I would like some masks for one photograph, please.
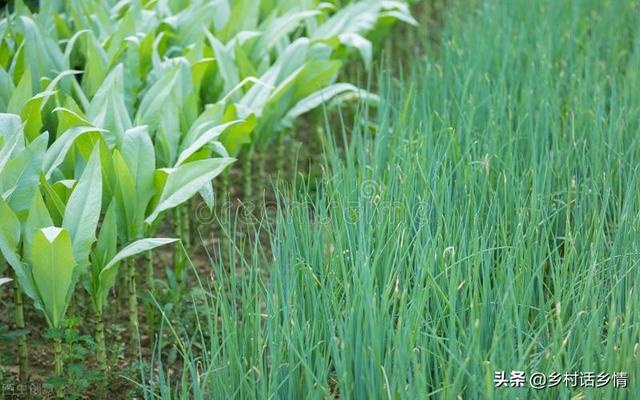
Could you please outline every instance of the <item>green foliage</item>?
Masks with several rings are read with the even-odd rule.
[[[179,239],[158,238],[142,239],[130,244],[113,256],[99,272],[97,277],[98,287],[98,297],[94,300],[97,302],[96,307],[101,311],[106,300],[109,290],[116,284],[116,276],[119,264],[122,260],[145,252],[164,245],[176,242]]]
[[[73,275],[77,263],[73,255],[72,244],[68,230],[55,227],[49,227],[36,230],[27,258],[32,267],[33,278],[40,302],[43,304],[46,316],[52,327],[57,328],[62,320],[68,304],[69,293],[72,289]]]
[[[640,160],[640,30],[638,2],[620,1],[482,1],[472,10],[453,2],[441,39],[402,81],[383,74],[380,108],[375,119],[360,114],[354,128],[341,131],[344,148],[329,140],[322,182],[313,193],[304,181],[292,189],[280,186],[276,227],[268,233],[270,248],[237,248],[235,265],[215,258],[213,282],[202,284],[191,305],[199,321],[188,325],[189,316],[166,314],[166,331],[173,335],[183,356],[180,378],[173,378],[159,353],[148,375],[161,370],[161,377],[144,382],[146,398],[174,398],[453,399],[628,399],[640,397],[640,386],[630,383],[640,375],[638,360],[640,292],[636,288],[640,279],[638,264],[640,215],[639,166]],[[629,388],[584,388],[561,383],[554,388],[494,387],[494,372],[524,371],[528,373],[627,372]]]
[[[84,397],[89,389],[93,388],[104,378],[97,372],[86,368],[85,364],[92,356],[96,346],[92,338],[87,335],[81,335],[78,330],[80,328],[77,321],[70,319],[65,321],[64,325],[59,328],[50,328],[44,333],[44,337],[48,339],[61,339],[64,352],[63,362],[66,366],[64,376],[48,378],[46,382],[47,387],[54,389],[63,388],[65,391],[65,398],[70,399],[80,399]]]
[[[340,9],[316,1],[275,3],[267,0],[218,1],[59,1],[41,2],[39,10],[33,11],[20,2],[0,20],[0,252],[14,271],[20,287],[46,317],[52,328],[59,329],[73,300],[77,281],[88,293],[99,322],[123,260],[176,240],[149,238],[167,213],[199,194],[210,207],[214,202],[212,181],[234,161],[242,146],[254,143],[261,147],[290,127],[295,118],[323,105],[331,106],[360,97],[375,102],[378,98],[352,85],[336,82],[341,67],[352,49],[370,66],[373,47],[366,37],[383,18],[413,23],[407,9],[389,1],[365,0]],[[132,261],[128,261],[130,312],[136,311],[135,272]],[[63,361],[61,337],[54,340],[56,374],[61,375]],[[104,325],[98,349],[104,355]]]

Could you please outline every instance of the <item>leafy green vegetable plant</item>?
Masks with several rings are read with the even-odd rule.
[[[96,319],[97,358],[101,369],[106,371],[104,310],[122,264],[126,269],[132,349],[138,344],[138,315],[135,257],[179,239],[149,238],[173,210],[177,236],[190,241],[188,206],[196,195],[213,208],[215,192],[212,181],[233,163],[243,148],[263,159],[268,142],[292,129],[294,119],[324,104],[329,106],[358,98],[375,102],[377,97],[348,83],[336,83],[338,74],[350,51],[356,51],[367,65],[371,64],[371,45],[366,37],[380,23],[398,20],[414,23],[402,2],[363,0],[340,9],[317,1],[288,1],[254,0],[123,2],[90,0],[42,1],[37,14],[17,1],[12,14],[0,18],[0,252],[3,260],[14,270],[16,289],[16,325],[25,327],[22,292],[42,311],[51,329],[60,329],[79,282],[89,294]],[[251,156],[244,157],[246,195],[252,192]],[[62,374],[62,349],[59,338],[54,338],[56,375]],[[19,359],[26,360],[26,337],[19,338]],[[147,262],[147,287],[153,288],[153,263]],[[182,265],[177,263],[173,275],[180,277]],[[27,364],[19,361],[22,377]]]

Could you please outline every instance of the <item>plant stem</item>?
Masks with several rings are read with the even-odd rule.
[[[277,138],[276,151],[276,169],[278,176],[284,179],[285,175],[285,170],[284,172],[285,164],[285,133],[284,131],[279,134]]]
[[[266,199],[266,183],[267,179],[266,166],[266,153],[265,149],[259,149],[257,157],[258,157],[258,186],[257,190],[259,198]]]
[[[189,201],[180,207],[182,226],[182,231],[181,238],[183,239],[186,249],[190,252],[192,251],[193,247],[191,231],[192,226],[190,216],[194,214],[192,214],[192,203]]]
[[[190,199],[189,217],[190,235],[191,245],[193,249],[197,248],[197,244],[199,243],[200,239],[200,221],[197,214],[198,206],[198,200],[195,196]]]
[[[179,207],[173,208],[174,219],[173,223],[174,235],[182,240],[183,227],[182,214],[179,209]],[[174,251],[174,270],[177,278],[179,279],[182,269],[184,262],[184,256],[182,252],[177,247]]]
[[[229,167],[222,174],[220,187],[217,198],[216,211],[220,217],[220,229],[218,230],[220,238],[220,251],[221,261],[225,262],[224,256],[228,245],[228,240],[224,230],[229,228],[229,222],[227,217],[230,211],[231,204],[231,200],[229,184]]]
[[[229,182],[230,168],[226,168],[222,173],[221,175],[220,184],[219,196],[217,197],[221,200],[219,200],[223,206],[227,206],[224,202],[229,196]]]
[[[105,329],[104,324],[104,315],[102,311],[96,312],[96,333],[97,359],[98,367],[103,376],[103,378],[107,371],[106,354]]]
[[[63,374],[62,346],[62,338],[54,338],[54,364],[55,362],[54,372],[57,377],[62,378]],[[56,387],[56,398],[60,399],[64,399],[64,386],[65,385],[61,384]]]
[[[319,125],[315,131],[315,135],[314,152],[317,157],[320,158],[324,148],[324,142],[326,137],[326,133],[323,127]]]
[[[153,254],[151,250],[150,250],[145,253],[146,278],[146,281],[148,290],[153,294],[155,290],[154,272],[153,259]]]
[[[233,240],[231,236],[234,228],[233,221],[231,217],[232,213],[231,206],[230,203],[222,212],[221,218],[223,227],[220,232],[221,240],[221,255],[220,260],[227,265],[232,265],[233,261],[234,254],[232,250],[232,244]]]
[[[150,250],[145,253],[146,276],[147,288],[149,292],[150,297],[153,297],[155,290],[155,284],[153,264],[153,254],[151,250]],[[156,314],[152,303],[148,302],[146,309],[146,314],[147,322],[149,330],[149,337],[152,338],[155,331],[155,320]]]
[[[129,307],[129,318],[131,345],[131,354],[135,356],[138,343],[138,320],[137,299],[135,266],[133,260],[125,260],[127,268]]]
[[[120,306],[118,307],[123,309],[127,307],[128,303],[128,291],[129,293],[128,284],[128,277],[126,272],[122,274],[118,274],[117,278],[116,278],[119,282],[118,286],[115,290],[117,298],[116,300]],[[123,261],[123,266],[127,267],[126,266],[126,261]]]
[[[106,345],[105,338],[104,315],[102,310],[96,313],[96,340],[97,352],[96,356],[99,370],[102,376],[98,386],[98,392],[101,397],[104,397],[106,389],[107,369]]]
[[[28,370],[28,352],[26,335],[20,335],[18,338],[18,357],[19,379],[20,382],[26,382]],[[24,330],[25,328],[23,295],[22,290],[18,282],[17,276],[16,276],[14,289],[16,310],[15,321],[17,330]]]
[[[243,192],[245,202],[249,203],[252,199],[252,168],[253,148],[253,144],[246,145],[242,161],[243,187]]]

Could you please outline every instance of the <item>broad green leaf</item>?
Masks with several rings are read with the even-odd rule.
[[[212,141],[218,138],[226,129],[230,127],[244,122],[243,120],[237,120],[228,122],[211,128],[204,132],[192,143],[187,143],[188,147],[184,148],[180,154],[176,163],[176,167],[180,166],[183,163],[193,154]]]
[[[228,49],[214,36],[210,32],[206,31],[206,35],[211,46],[214,52],[219,71],[224,83],[224,92],[227,93],[240,82],[239,72],[233,57],[233,52]]]
[[[151,224],[158,216],[161,212],[177,206],[195,195],[200,189],[223,171],[225,167],[236,160],[232,158],[217,158],[186,163],[170,172],[157,205],[152,213],[145,221],[147,224]]]
[[[0,67],[0,112],[7,112],[9,102],[12,94],[16,90],[11,77],[4,68]]]
[[[180,12],[162,21],[170,26],[175,30],[176,44],[181,47],[185,47],[199,40],[203,34],[203,28],[208,29],[215,23],[216,26],[223,26],[227,19],[229,14],[228,2],[224,0],[214,0],[198,4],[194,4],[186,8]]]
[[[364,63],[366,68],[369,69],[372,61],[372,43],[359,34],[352,32],[348,33],[343,33],[338,35],[339,41],[346,46],[357,49]]]
[[[178,58],[166,63],[166,69],[158,81],[154,83],[141,100],[136,117],[136,125],[148,124],[151,131],[156,130],[167,110],[167,104],[172,105],[175,109],[168,108],[172,112],[180,112],[179,108],[191,91],[191,68],[185,58]],[[179,120],[179,116],[174,114],[169,116],[175,120]]]
[[[37,190],[41,168],[48,141],[48,134],[46,132],[35,139],[25,150],[21,155],[24,159],[24,163],[17,178],[15,185],[15,189],[9,197],[8,200],[10,206],[17,214],[21,214],[27,211],[33,195]]]
[[[167,48],[168,36],[165,31],[161,31],[153,38],[152,47],[151,61],[152,66],[151,71],[160,70],[162,69],[162,64],[161,54],[164,54]]]
[[[254,76],[259,75],[257,68],[253,64],[244,50],[243,47],[238,45],[239,46],[235,46],[235,50],[234,54],[235,56],[235,60],[239,73],[239,77],[250,77]]]
[[[104,138],[103,134],[96,132],[89,132],[91,133],[81,135],[75,140],[75,144],[76,156],[73,161],[75,167],[84,168],[84,161],[89,159],[95,148],[99,143],[106,142],[103,138]],[[81,156],[81,160],[77,158],[77,155]]]
[[[38,136],[43,125],[42,112],[48,100],[55,92],[53,91],[43,91],[45,92],[38,93],[27,102],[22,109],[21,114],[22,119],[25,123],[24,131],[26,136],[29,141],[33,141]]]
[[[20,213],[27,208],[38,180],[38,176],[42,163],[42,159],[47,143],[48,134],[44,134],[25,149],[21,123],[13,114],[0,114],[0,135],[8,134],[3,139],[7,141],[0,149],[0,193],[4,193],[14,211]]]
[[[59,199],[63,202],[63,205],[68,203],[69,198],[73,192],[73,190],[76,185],[77,181],[73,179],[63,179],[52,184],[51,186],[57,195]],[[63,215],[64,213],[64,207],[63,209]]]
[[[109,204],[116,193],[117,189],[117,176],[114,169],[113,162],[113,155],[104,141],[98,141],[97,145],[99,146],[100,150],[101,165],[103,180],[103,204]]]
[[[136,124],[141,125],[146,124],[154,135],[158,158],[156,163],[164,166],[173,165],[177,156],[177,150],[182,134],[182,126],[188,126],[186,121],[191,119],[196,110],[189,106],[185,101],[193,91],[191,83],[191,69],[186,59],[181,57],[169,60],[162,64],[165,69],[161,77],[149,90],[142,99],[136,118]]]
[[[335,60],[317,60],[308,62],[305,66],[298,79],[295,83],[295,91],[292,100],[297,102],[310,95],[334,83],[337,76],[342,65],[342,62]]]
[[[328,61],[330,60],[335,62],[342,63],[342,61],[338,60],[331,60],[335,48],[339,43],[336,37],[335,39],[330,40],[322,42],[315,42],[310,46],[307,57],[307,61]],[[326,42],[333,44],[329,46]]]
[[[53,225],[58,226],[62,224],[62,221],[65,210],[65,203],[60,197],[54,188],[49,183],[45,178],[43,174],[40,174],[40,187],[43,189],[45,197],[45,202],[50,213],[53,221]]]
[[[16,275],[20,284],[27,295],[35,301],[36,306],[40,308],[40,303],[35,291],[31,273],[28,266],[23,263],[18,252],[18,246],[20,242],[20,224],[16,216],[2,197],[0,195],[0,251],[3,257],[12,268]]]
[[[6,69],[9,68],[9,63],[13,55],[12,50],[4,39],[0,36],[0,67],[6,75]]]
[[[381,2],[377,0],[365,0],[352,3],[341,9],[324,23],[311,35],[311,39],[327,39],[345,33],[365,33],[373,28],[379,15],[381,7]]]
[[[4,168],[16,154],[22,153],[25,147],[25,142],[22,127],[22,123],[20,119],[17,115],[9,114],[0,114],[0,136],[3,142],[0,148],[0,174],[5,173]]]
[[[91,258],[92,262],[91,285],[91,291],[92,299],[98,311],[102,311],[104,300],[106,297],[106,291],[103,297],[101,290],[100,275],[104,268],[112,258],[116,255],[117,247],[117,210],[116,212],[117,203],[112,201],[106,213],[101,225],[96,246]]]
[[[31,248],[34,235],[39,229],[51,226],[53,226],[53,222],[41,194],[38,190],[34,195],[30,205],[28,216],[23,226],[23,234],[24,248],[28,249]]]
[[[145,77],[142,72],[141,61],[141,51],[139,38],[135,36],[125,38],[124,46],[126,46],[122,55],[125,70],[123,75],[127,78],[124,81],[124,99],[129,115],[134,115],[134,105],[137,101],[137,97],[139,93]]]
[[[144,210],[153,193],[153,179],[155,168],[155,154],[153,144],[150,138],[148,130],[146,126],[140,126],[128,130],[125,134],[123,138],[121,149],[122,154],[133,177],[136,185],[135,189],[139,195],[138,200],[139,204]]]
[[[25,47],[23,42],[17,49],[13,56],[13,60],[9,68],[8,72],[11,77],[14,84],[17,85],[25,72],[27,68],[25,61]]]
[[[194,88],[194,93],[191,94],[196,97],[200,92],[200,88],[202,84],[205,74],[211,65],[215,65],[215,59],[211,58],[205,58],[198,61],[192,65],[191,70],[192,80],[192,84]]]
[[[71,99],[68,94],[70,93],[72,86],[70,83],[77,85],[77,81],[71,77],[83,72],[69,69],[68,69],[59,73],[47,86],[46,90],[32,97],[22,110],[21,115],[26,124],[25,131],[27,138],[31,141],[39,133],[43,123],[42,121],[43,111],[48,102],[50,97],[54,95],[57,99],[63,93],[67,93],[67,99]],[[64,79],[68,77],[70,79]]]
[[[116,200],[118,204],[118,226],[123,236],[129,240],[134,238],[142,230],[143,224],[144,214],[140,212],[138,197],[138,193],[136,189],[135,177],[133,175],[121,153],[117,149],[113,153],[113,162],[114,172],[116,176]]]
[[[258,24],[260,12],[259,1],[253,0],[235,0],[230,1],[231,7],[231,13],[223,29],[218,29],[217,36],[226,41],[233,37],[237,32],[248,30],[255,30]]]
[[[250,113],[244,118],[244,122],[240,124],[232,126],[220,135],[220,140],[228,154],[234,156],[238,154],[243,145],[251,142],[251,136],[252,132],[256,126],[256,122],[257,120],[255,115]],[[231,105],[225,112],[224,120],[231,120],[237,118],[238,114],[235,105]]]
[[[254,85],[243,97],[238,104],[246,107],[258,116],[262,116],[264,107],[269,100],[271,95],[277,86],[288,80],[293,80],[296,74],[301,71],[309,46],[309,40],[305,38],[300,38],[287,47],[285,51],[281,54],[275,64],[264,73],[260,78],[262,85]]]
[[[406,2],[402,1],[392,0],[382,0],[382,11],[380,15],[382,19],[382,17],[390,17],[399,20],[414,26],[418,26],[418,23],[411,14],[409,6]]]
[[[65,101],[66,107],[58,107],[52,110],[55,112],[58,119],[58,124],[57,131],[58,137],[68,130],[76,126],[91,126],[91,123],[86,119],[77,105],[69,96]]]
[[[216,1],[211,2],[215,4],[216,10],[213,17],[214,19],[214,29],[217,31],[221,30],[229,21],[231,11],[230,0],[216,0]]]
[[[0,136],[5,147],[15,136],[23,137],[23,125],[19,115],[8,113],[0,113]],[[17,151],[23,150],[24,146],[24,142],[22,142],[22,145],[17,148]]]
[[[119,19],[119,22],[112,33],[110,35],[104,46],[110,65],[113,65],[113,63],[126,46],[126,38],[136,34],[136,19],[141,17],[137,7],[133,6]]]
[[[23,74],[18,84],[9,101],[7,108],[7,112],[14,114],[20,114],[22,110],[25,105],[33,95],[31,74],[28,68]]]
[[[32,268],[33,279],[42,302],[48,320],[52,327],[59,327],[67,307],[67,296],[72,288],[73,274],[76,264],[73,254],[71,238],[67,230],[53,226],[40,229],[35,234],[28,258]]]
[[[111,268],[119,262],[125,259],[145,252],[161,246],[179,241],[179,239],[171,238],[147,238],[138,240],[128,245],[117,253],[105,266],[105,270]]]
[[[125,131],[132,127],[132,122],[127,110],[124,94],[124,86],[123,65],[119,63],[105,79],[93,98],[87,111],[87,117],[91,122],[95,126],[107,131],[102,135],[111,149],[120,143]]]
[[[91,250],[91,247],[96,238],[95,234],[101,210],[102,192],[102,177],[100,163],[99,148],[96,146],[82,175],[72,193],[66,206],[62,227],[69,231],[73,240],[73,254],[76,261],[83,267],[88,262],[88,256]]]
[[[113,200],[109,206],[102,222],[96,245],[94,252],[94,257],[92,257],[93,265],[98,267],[101,269],[115,256],[117,249],[117,209],[116,211],[117,203]]]
[[[100,291],[99,300],[100,304],[105,301],[109,291],[115,284],[116,277],[119,266],[119,262],[125,259],[145,252],[164,245],[176,242],[179,240],[178,239],[166,238],[148,238],[146,239],[142,239],[128,245],[114,256],[101,271],[99,275],[99,285]]]
[[[62,0],[50,0],[39,3],[39,7],[37,16],[38,20],[38,25],[46,32],[53,28],[56,24],[54,16],[63,12],[64,8]]]
[[[61,135],[51,146],[46,152],[43,163],[43,170],[47,179],[49,179],[54,170],[63,162],[69,150],[79,136],[92,132],[99,132],[100,129],[88,126],[78,126],[70,129]]]
[[[81,36],[90,32],[89,30],[85,29],[81,29],[73,34],[73,35],[68,41],[65,47],[65,51],[63,57],[63,61],[65,69],[70,70],[72,64],[71,60],[71,56],[73,51],[75,47],[75,44]]]
[[[375,107],[379,105],[380,100],[379,96],[367,91],[363,90],[359,90],[357,91],[346,91],[337,95],[329,102],[327,107],[330,109],[341,106],[346,103],[360,103]]]
[[[356,93],[361,92],[366,95],[366,92],[353,85],[345,83],[339,83],[327,87],[316,92],[298,102],[286,115],[281,122],[281,127],[290,127],[295,119],[299,116],[329,101],[336,96],[348,92]]]
[[[184,135],[181,146],[183,148],[194,142],[199,137],[207,130],[223,122],[225,108],[225,104],[222,102],[218,102],[218,103],[207,105],[204,110],[193,123],[190,127],[186,135]]]
[[[210,183],[205,184],[198,192],[210,211],[213,210],[215,197],[212,182],[208,182]]]
[[[310,10],[298,11],[292,10],[284,15],[271,21],[265,28],[263,35],[259,38],[258,42],[254,48],[254,52],[252,56],[252,60],[258,60],[268,55],[269,51],[281,40],[287,36],[306,19],[312,18],[321,14],[321,12],[317,10]]]
[[[72,37],[73,33],[66,20],[62,16],[57,13],[51,13],[48,15],[53,15],[53,19],[58,37],[61,39],[67,39]],[[49,4],[49,2],[46,3]]]
[[[166,107],[162,112],[162,117],[157,131],[155,137],[155,144],[157,151],[157,164],[159,165],[166,166],[173,165],[177,157],[178,149],[182,134],[179,120],[175,118],[175,114],[174,109],[178,109],[176,102],[166,103]]]
[[[3,256],[9,261],[18,258],[18,244],[20,243],[21,227],[18,219],[5,200],[0,195],[0,235],[3,239],[0,239],[6,247],[7,253],[5,253],[5,248],[3,248]]]
[[[40,91],[40,79],[43,77],[49,77],[58,72],[63,70],[63,54],[58,45],[53,38],[48,35],[43,33],[33,19],[26,16],[21,16],[16,21],[16,27],[24,36],[24,58],[29,64],[29,69],[31,73],[32,86],[35,91]]]
[[[108,61],[106,53],[98,41],[92,33],[85,40],[87,50],[85,70],[82,81],[82,86],[88,97],[91,98],[96,94],[105,78],[108,71]]]
[[[149,206],[150,209],[154,209],[157,205],[165,186],[168,178],[171,172],[175,170],[175,168],[158,168],[154,173],[154,196]]]

